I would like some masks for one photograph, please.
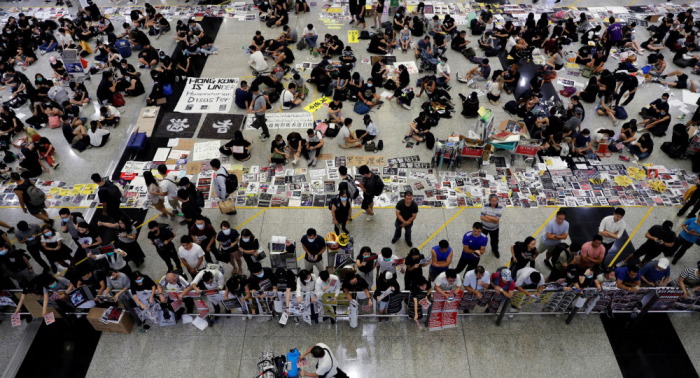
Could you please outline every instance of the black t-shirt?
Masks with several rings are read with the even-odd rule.
[[[105,278],[104,274],[97,270],[94,270],[88,279],[83,279],[81,276],[77,281],[83,285],[91,287],[92,289],[96,289],[100,287],[100,282],[105,282]],[[149,288],[152,287],[151,285]]]
[[[164,224],[158,224],[159,231],[158,235],[151,231],[147,234],[148,239],[152,241],[156,247],[160,249],[166,246],[162,241],[173,238],[174,236],[168,225]]]
[[[264,43],[265,39],[262,35],[257,35],[253,37],[253,40],[256,45],[260,46]]]
[[[651,236],[657,238],[665,243],[672,243],[675,241],[676,237],[674,232],[670,230],[665,233],[660,225],[654,225],[647,231]],[[656,243],[652,240],[648,240],[644,243],[649,245],[647,246],[655,247]],[[664,249],[668,249],[668,247],[661,247]]]
[[[382,66],[380,62],[376,62],[372,67],[371,71],[371,75],[373,76],[377,75],[382,68]]]
[[[371,51],[376,50],[379,48],[386,48],[386,44],[376,35],[371,38],[368,48]]]
[[[283,140],[278,143],[274,141],[271,144],[270,154],[271,153],[275,153],[275,149],[281,150],[283,154],[286,146],[286,144]]]
[[[354,274],[356,275],[349,276],[343,281],[341,287],[344,291],[346,289],[352,292],[360,292],[370,288],[368,284],[361,276]],[[350,283],[350,279],[357,278],[357,282],[354,285]]]
[[[405,260],[405,264],[407,267],[411,266],[415,266],[415,268],[411,270],[406,269],[405,276],[405,281],[412,281],[419,277],[423,275],[422,269],[419,265],[420,261],[426,257],[422,254],[417,255],[408,255]]]
[[[251,273],[251,274],[247,281],[247,285],[250,291],[256,290],[255,291],[261,290],[266,291],[270,291],[277,286],[277,280],[271,268],[263,268],[263,276],[259,277]]]
[[[658,99],[654,101],[650,104],[655,106],[657,110],[662,111],[663,111],[668,114],[669,108],[668,102],[665,102],[660,99]]]
[[[599,54],[596,54],[593,59],[594,61],[594,66],[597,66],[601,64],[602,63],[607,61],[607,56],[605,55],[600,56]]]
[[[131,292],[134,296],[137,292],[142,291],[150,291],[157,284],[148,276],[144,275],[143,277],[142,275],[143,281],[139,284],[134,281],[136,280],[132,280],[130,287]]]
[[[361,92],[365,100],[369,100],[370,101],[374,99],[374,94],[376,93],[376,89],[374,86],[370,87],[366,84],[364,84],[361,88]]]
[[[461,34],[454,37],[451,43],[451,47],[454,49],[459,47],[465,43],[466,39],[461,36]]]
[[[443,45],[445,40],[445,36],[442,34],[436,34],[434,37],[434,44],[437,46],[441,46]]]
[[[243,241],[243,236],[239,241],[239,247],[243,250],[259,250],[260,246],[258,239],[252,239],[247,242]],[[244,253],[243,257],[249,270],[253,263],[254,265],[253,255]]]
[[[0,264],[4,265],[9,271],[15,273],[27,269],[27,265],[24,260],[24,254],[21,250],[13,249],[8,251],[4,256],[0,256]]]
[[[189,219],[193,219],[198,215],[201,213],[201,209],[193,202],[191,198],[188,201],[181,203],[181,207],[183,215],[184,218]]]
[[[137,45],[142,46],[151,45],[150,40],[147,36],[146,34],[139,30],[137,30],[134,39],[134,41]]]
[[[239,237],[239,232],[235,229],[231,229],[229,235],[224,234],[223,231],[219,232],[216,239],[219,243],[221,250],[228,250],[237,246],[237,243],[233,244]]]
[[[340,100],[336,105],[335,101],[331,101],[328,106],[330,110],[337,111],[335,110],[341,109],[343,108],[343,104]]]
[[[418,207],[415,201],[411,203],[408,207],[405,203],[405,199],[404,201],[403,199],[397,202],[396,208],[399,212],[402,218],[406,221],[412,217],[412,216],[418,212]]]
[[[301,239],[302,245],[309,251],[305,255],[305,259],[310,262],[309,255],[316,256],[326,247],[324,239],[318,235],[315,238],[311,243],[305,234]]]
[[[423,118],[419,117],[415,119],[414,118],[414,123],[415,123],[418,130],[430,130],[429,120],[427,118]]]
[[[102,102],[106,100],[110,102],[112,101],[112,97],[113,93],[111,89],[113,83],[109,80],[102,80],[99,85],[97,91],[97,96],[101,103]]]
[[[373,253],[369,253],[371,254],[368,256],[361,255],[357,257],[359,261],[363,262],[367,259],[368,259],[366,265],[358,267],[358,270],[364,273],[371,273],[374,269],[376,264],[377,258],[377,254]]]
[[[509,70],[507,71],[506,71],[504,79],[510,80],[514,79],[514,81],[509,85],[517,85],[518,82],[521,76],[519,71],[517,71],[514,73]]]
[[[653,140],[649,137],[645,138],[642,138],[638,139],[638,143],[642,148],[647,149],[646,153],[651,153],[653,150],[654,145]]]
[[[248,281],[247,276],[243,275],[237,275],[233,274],[226,282],[225,285],[228,290],[233,294],[242,295],[245,291],[244,289]]]

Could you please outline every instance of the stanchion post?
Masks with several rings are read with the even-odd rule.
[[[496,323],[497,326],[500,326],[503,318],[507,312],[510,307],[511,299],[506,297],[502,303],[500,308],[499,310],[499,314]]]

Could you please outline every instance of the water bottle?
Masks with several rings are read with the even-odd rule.
[[[288,367],[287,374],[288,378],[297,378],[299,370],[297,365],[300,355],[300,353],[296,348],[291,350],[287,354]]]

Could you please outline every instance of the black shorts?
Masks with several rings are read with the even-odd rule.
[[[362,202],[361,209],[366,210],[373,204],[374,195],[369,194],[365,194]]]

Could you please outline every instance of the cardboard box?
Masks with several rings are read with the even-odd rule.
[[[148,137],[150,137],[155,127],[155,123],[157,118],[157,114],[161,107],[144,107],[139,114],[139,116],[136,122],[136,125],[140,132],[145,132]],[[150,108],[151,113],[154,109],[156,112],[156,117],[151,117],[147,118],[143,117],[145,112],[149,111]]]
[[[104,308],[95,308],[90,308],[87,318],[90,323],[96,331],[103,332],[107,332],[129,334],[133,328],[134,324],[131,315],[126,311],[118,323],[111,323],[107,324],[103,323],[99,320],[105,310]]]

